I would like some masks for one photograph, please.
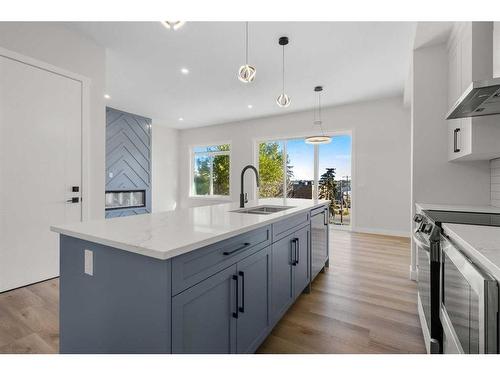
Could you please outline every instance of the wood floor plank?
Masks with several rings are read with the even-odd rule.
[[[407,238],[363,234],[332,230],[330,238],[331,253],[330,268],[316,278],[310,294],[303,294],[285,315],[259,349],[257,353],[294,353],[297,347],[302,348],[304,353],[395,353],[426,353],[418,317],[416,284],[407,278],[410,261],[410,244]]]
[[[302,295],[284,316],[258,350],[257,353],[294,354],[323,353],[424,353],[425,349],[417,313],[416,284],[408,279],[408,266],[410,262],[410,246],[408,238],[364,234],[333,230],[330,237],[331,253],[330,268],[321,273],[313,283],[311,293]],[[57,353],[59,345],[58,325],[59,321],[59,282],[57,278],[0,294],[0,353]]]

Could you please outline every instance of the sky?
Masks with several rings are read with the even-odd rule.
[[[323,144],[319,146],[319,177],[323,174],[327,168],[333,167],[336,168],[336,179],[340,178],[344,176],[351,176],[351,135],[332,136],[332,142],[328,144]],[[290,158],[290,164],[293,165],[294,176],[293,180],[313,180],[314,176],[314,147],[306,143],[301,139],[287,141],[287,151]]]

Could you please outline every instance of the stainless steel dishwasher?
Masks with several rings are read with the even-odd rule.
[[[311,211],[311,270],[311,282],[325,266],[328,267],[329,263],[329,208],[324,206]]]

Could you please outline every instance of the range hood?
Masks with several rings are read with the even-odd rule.
[[[472,117],[500,114],[500,77],[489,80],[481,81],[475,81],[467,88],[448,113],[446,119],[454,119]]]

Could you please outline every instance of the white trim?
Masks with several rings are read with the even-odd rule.
[[[417,281],[417,276],[418,274],[416,269],[413,269],[412,265],[411,264],[409,265],[410,271],[409,276],[410,280],[415,281]]]
[[[84,221],[88,220],[90,216],[90,201],[91,197],[90,190],[90,164],[89,162],[90,152],[90,91],[91,79],[76,73],[71,72],[40,60],[0,47],[0,56],[40,69],[80,82],[81,86],[81,143],[82,141],[81,154],[81,220]]]
[[[379,228],[354,227],[354,225],[352,231],[355,232],[361,233],[374,234],[392,236],[403,237],[410,238],[410,231],[400,231],[390,230]]]

